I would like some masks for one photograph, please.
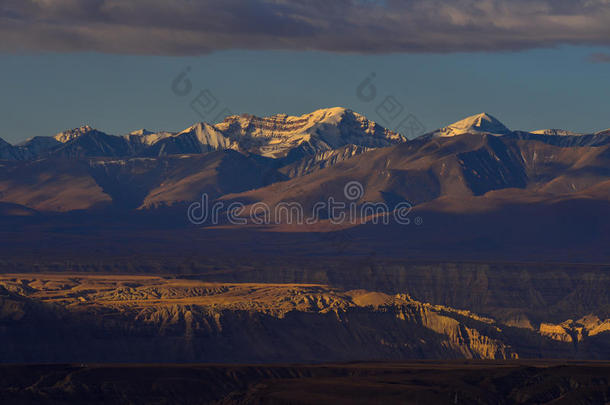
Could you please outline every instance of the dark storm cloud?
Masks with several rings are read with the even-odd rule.
[[[310,49],[343,52],[437,52],[515,50],[569,44],[610,45],[610,0],[341,0],[43,0],[0,0],[0,49],[6,51],[32,50],[67,51],[97,51],[114,53],[163,54],[197,54],[226,49],[280,49],[301,50]]]

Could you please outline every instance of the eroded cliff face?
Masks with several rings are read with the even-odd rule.
[[[430,358],[511,359],[526,357],[566,357],[597,358],[607,356],[603,344],[592,351],[585,345],[577,346],[545,323],[533,329],[511,326],[468,311],[418,301],[405,294],[392,294],[363,290],[344,290],[317,284],[293,284],[217,283],[148,276],[29,275],[5,275],[0,278],[0,336],[4,342],[0,350],[0,361],[115,361],[304,362]],[[605,326],[610,322],[587,318],[587,332],[580,335],[585,343],[590,335],[605,342],[610,336]]]
[[[477,314],[490,317],[505,325],[527,329],[538,329],[541,323],[560,324],[569,319],[577,320],[592,313],[602,320],[610,318],[610,266],[604,265],[549,263],[427,262],[377,259],[373,250],[367,257],[341,260],[319,260],[319,264],[312,261],[300,263],[286,261],[282,264],[271,262],[256,262],[249,266],[234,265],[221,272],[201,268],[192,271],[201,279],[261,283],[319,283],[328,284],[343,290],[362,289],[383,292],[390,295],[408,293],[414,300],[467,310]],[[319,244],[329,244],[339,251],[344,245],[357,247],[366,253],[367,245],[361,245],[355,234],[319,236]]]

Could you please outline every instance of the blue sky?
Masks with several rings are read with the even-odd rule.
[[[88,124],[110,133],[121,134],[143,127],[156,130],[180,130],[198,121],[214,121],[228,112],[267,115],[278,113],[301,114],[325,107],[344,106],[363,113],[372,119],[391,127],[377,112],[378,105],[391,96],[430,130],[479,112],[489,112],[514,129],[531,129],[556,127],[585,132],[610,128],[610,63],[591,63],[590,54],[606,52],[605,48],[562,46],[550,49],[495,53],[411,54],[366,55],[310,51],[219,51],[201,56],[164,56],[118,55],[85,52],[59,53],[37,52],[1,54],[0,58],[3,74],[0,78],[0,106],[3,118],[0,122],[0,137],[13,143],[37,135],[51,135],[61,130]],[[189,105],[206,88],[218,100],[218,107],[206,116],[199,116]],[[193,90],[187,96],[177,96],[171,89],[173,79],[188,67]],[[376,98],[368,103],[357,96],[357,88],[371,73],[375,73]]]
[[[212,123],[228,112],[267,115],[276,113],[303,114],[322,107],[343,106],[360,112],[394,130],[397,122],[384,122],[378,106],[389,100],[400,106],[403,116],[411,114],[429,131],[479,112],[491,113],[512,129],[527,130],[556,127],[585,133],[610,128],[608,93],[610,89],[610,0],[276,0],[40,0],[3,0],[0,4],[0,110],[0,137],[12,142],[88,124],[110,133],[121,134],[143,127],[154,130],[180,130],[202,119]],[[189,104],[204,90],[217,109],[200,117]],[[180,96],[171,91],[172,80],[189,66],[190,94]],[[375,100],[356,96],[359,84],[374,73]]]

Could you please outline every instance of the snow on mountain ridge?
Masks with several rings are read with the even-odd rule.
[[[123,136],[130,141],[130,142],[147,146],[150,146],[159,141],[168,137],[177,135],[173,132],[164,131],[156,132],[149,131],[145,129],[141,129],[139,130],[133,131],[126,135]]]
[[[3,154],[7,159],[25,160],[54,153],[61,150],[60,154],[72,156],[97,155],[101,153],[121,153],[130,156],[162,156],[172,154],[190,154],[203,153],[215,150],[231,149],[247,153],[252,153],[272,158],[286,158],[290,153],[290,160],[306,155],[310,156],[351,144],[368,148],[386,147],[407,141],[404,137],[381,126],[361,115],[343,107],[335,107],[317,110],[300,116],[281,114],[266,117],[258,117],[250,114],[234,115],[215,125],[201,122],[193,125],[179,132],[136,130],[120,136],[106,134],[87,125],[61,132],[51,137],[36,137],[19,147],[5,146]]]
[[[236,149],[237,147],[236,143],[232,141],[214,126],[204,122],[200,122],[190,127],[175,135],[177,137],[188,135],[192,135],[203,145],[207,145],[214,149]]]
[[[465,134],[481,134],[504,135],[511,133],[511,130],[509,129],[497,119],[489,114],[485,113],[481,113],[463,119],[431,133],[423,135],[429,137],[448,137],[457,136]]]
[[[585,134],[573,132],[568,130],[558,129],[542,129],[540,130],[531,131],[531,133],[540,135],[561,136],[581,136]]]
[[[154,134],[154,132],[143,128],[141,129],[135,130],[130,132],[127,136],[131,135],[138,136],[145,136]]]
[[[259,117],[248,114],[230,116],[214,127],[239,144],[240,148],[255,153],[274,158],[283,157],[291,150],[298,147],[314,152],[332,149],[349,144],[354,144],[367,147],[379,147],[388,146],[407,141],[402,135],[395,133],[380,126],[361,115],[343,107],[336,107],[318,110],[299,116],[289,116],[285,114],[279,114],[268,117]]]
[[[596,132],[595,135],[610,135],[610,128],[600,131]]]
[[[54,139],[62,143],[66,143],[74,139],[79,137],[84,134],[95,130],[89,125],[85,125],[80,127],[64,131],[57,134],[53,136]]]

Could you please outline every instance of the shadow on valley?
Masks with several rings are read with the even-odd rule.
[[[363,404],[367,403],[402,404],[529,404],[539,403],[570,404],[580,403],[603,404],[610,400],[610,366],[606,363],[576,363],[552,361],[526,362],[489,362],[457,361],[431,362],[334,364],[322,365],[272,365],[268,366],[244,365],[104,365],[88,364],[0,366],[0,401],[5,404],[37,404],[41,402],[59,404],[101,404],[105,403],[128,404],[281,404]]]

